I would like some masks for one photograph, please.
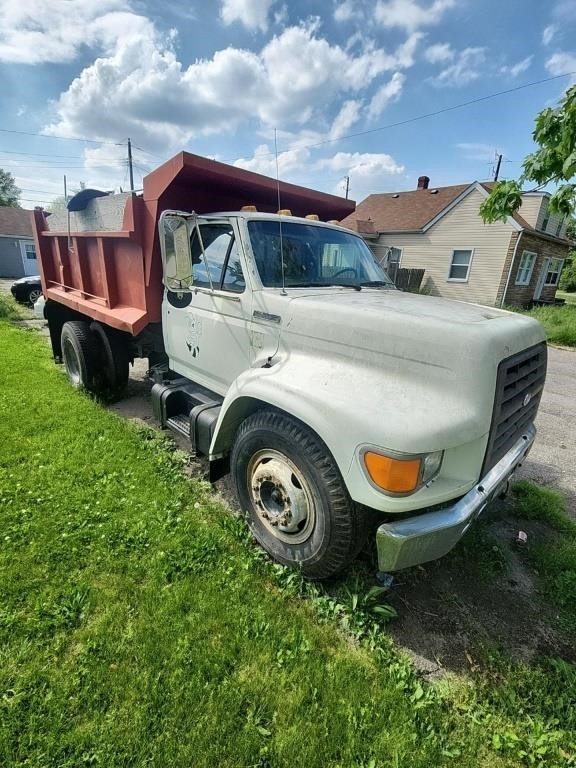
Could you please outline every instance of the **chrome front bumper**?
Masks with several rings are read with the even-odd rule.
[[[396,571],[439,558],[446,554],[455,546],[478,516],[483,512],[486,507],[505,487],[509,479],[528,454],[535,440],[536,429],[532,424],[505,456],[486,474],[476,486],[452,506],[399,521],[382,524],[377,531],[376,536],[379,570],[389,572]]]

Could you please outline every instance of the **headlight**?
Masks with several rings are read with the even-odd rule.
[[[380,490],[390,495],[407,495],[412,493],[435,478],[439,471],[442,463],[443,451],[438,451],[426,454],[416,455],[404,455],[400,454],[388,455],[367,449],[363,454],[362,458],[365,469],[371,481]]]

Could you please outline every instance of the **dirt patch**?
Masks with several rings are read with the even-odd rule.
[[[554,628],[554,613],[542,594],[538,574],[531,568],[528,558],[530,546],[546,537],[554,537],[555,533],[542,524],[513,518],[504,510],[494,510],[488,518],[478,523],[484,541],[493,541],[498,554],[484,569],[481,561],[469,562],[470,545],[466,540],[449,556],[441,560],[415,568],[398,576],[396,586],[391,590],[390,601],[398,609],[399,617],[390,627],[390,632],[399,645],[407,650],[423,673],[437,676],[443,669],[452,671],[475,670],[481,666],[482,660],[491,649],[503,650],[516,660],[529,662],[540,656],[554,656],[576,662],[576,651],[567,638]],[[521,546],[514,544],[518,530],[526,531],[529,543]]]

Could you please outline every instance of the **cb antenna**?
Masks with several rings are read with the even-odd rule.
[[[279,171],[278,154],[277,141],[277,131],[275,127],[274,132],[275,160],[276,166],[277,195],[278,215],[280,216],[279,221],[279,234],[280,244],[281,266],[282,286],[281,295],[287,295],[285,288],[285,271],[283,247],[282,218],[281,217],[281,197],[280,192]]]

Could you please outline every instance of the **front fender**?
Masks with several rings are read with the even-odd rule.
[[[252,411],[267,405],[281,409],[309,426],[325,443],[335,460],[352,498],[359,503],[384,511],[397,512],[420,508],[449,499],[468,490],[476,481],[485,448],[491,415],[491,397],[479,403],[478,392],[453,391],[448,398],[445,383],[451,377],[419,371],[420,376],[400,375],[398,369],[388,371],[337,355],[320,358],[299,351],[292,352],[269,367],[251,369],[242,373],[231,386],[224,400],[209,452],[214,459],[230,449],[239,425]],[[438,480],[434,486],[422,489],[410,497],[396,498],[385,496],[368,482],[360,465],[359,448],[367,444],[406,453],[420,453],[459,447],[451,461],[444,460],[445,481]]]

